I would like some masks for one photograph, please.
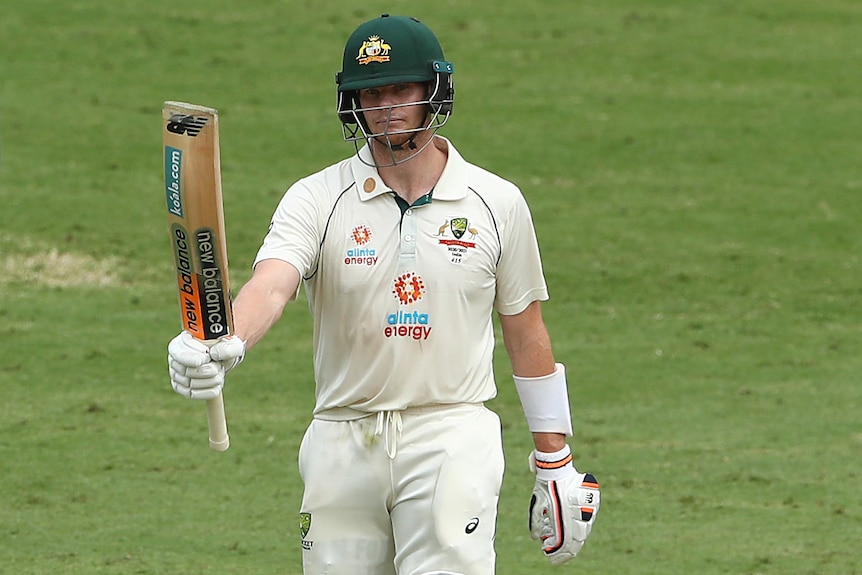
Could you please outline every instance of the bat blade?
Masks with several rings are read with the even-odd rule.
[[[166,206],[176,269],[180,314],[183,329],[208,345],[214,344],[217,339],[233,332],[233,320],[230,299],[230,286],[221,187],[218,124],[218,112],[214,109],[182,102],[166,101],[162,111]],[[224,452],[230,446],[224,409],[223,397],[207,400],[210,448]]]

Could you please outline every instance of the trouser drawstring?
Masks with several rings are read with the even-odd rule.
[[[388,457],[394,459],[397,452],[397,440],[400,436],[402,429],[402,420],[400,411],[382,411],[377,413],[377,419],[375,431],[375,436],[383,436],[385,449]]]

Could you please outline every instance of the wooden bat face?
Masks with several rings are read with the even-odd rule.
[[[162,112],[166,203],[175,263],[182,324],[195,338],[212,343],[220,337],[229,335],[233,330],[225,230],[222,203],[217,113],[214,109],[177,102],[165,102]],[[207,401],[210,447],[218,452],[227,450],[230,444],[224,410],[223,399],[220,395]]]
[[[175,102],[166,102],[163,111],[164,129],[163,133],[166,201],[177,276],[180,311],[183,328],[202,340],[213,340],[232,332],[232,318],[230,306],[230,294],[221,192],[218,140],[218,116],[214,109]]]

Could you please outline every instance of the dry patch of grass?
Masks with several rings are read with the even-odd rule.
[[[51,287],[108,287],[120,285],[119,271],[121,263],[119,259],[114,257],[99,259],[87,254],[62,252],[55,247],[37,244],[29,241],[17,242],[4,238],[0,249],[0,284],[24,283],[36,286]]]

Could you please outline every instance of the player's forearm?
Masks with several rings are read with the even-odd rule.
[[[246,284],[235,299],[233,306],[235,329],[235,334],[246,341],[247,348],[249,349],[262,339],[269,330],[281,317],[284,306],[280,305],[263,290],[256,286]]]
[[[273,261],[261,262],[256,269],[254,275],[242,288],[233,303],[233,311],[236,335],[245,340],[248,350],[262,339],[269,330],[281,317],[286,304],[294,298],[300,282],[300,275],[293,267],[283,262]]]
[[[512,367],[514,375],[522,377],[538,377],[550,374],[555,370],[555,362],[551,346],[550,338],[541,314],[540,302],[536,301],[519,314],[510,316],[500,316],[502,330],[504,342]]]

